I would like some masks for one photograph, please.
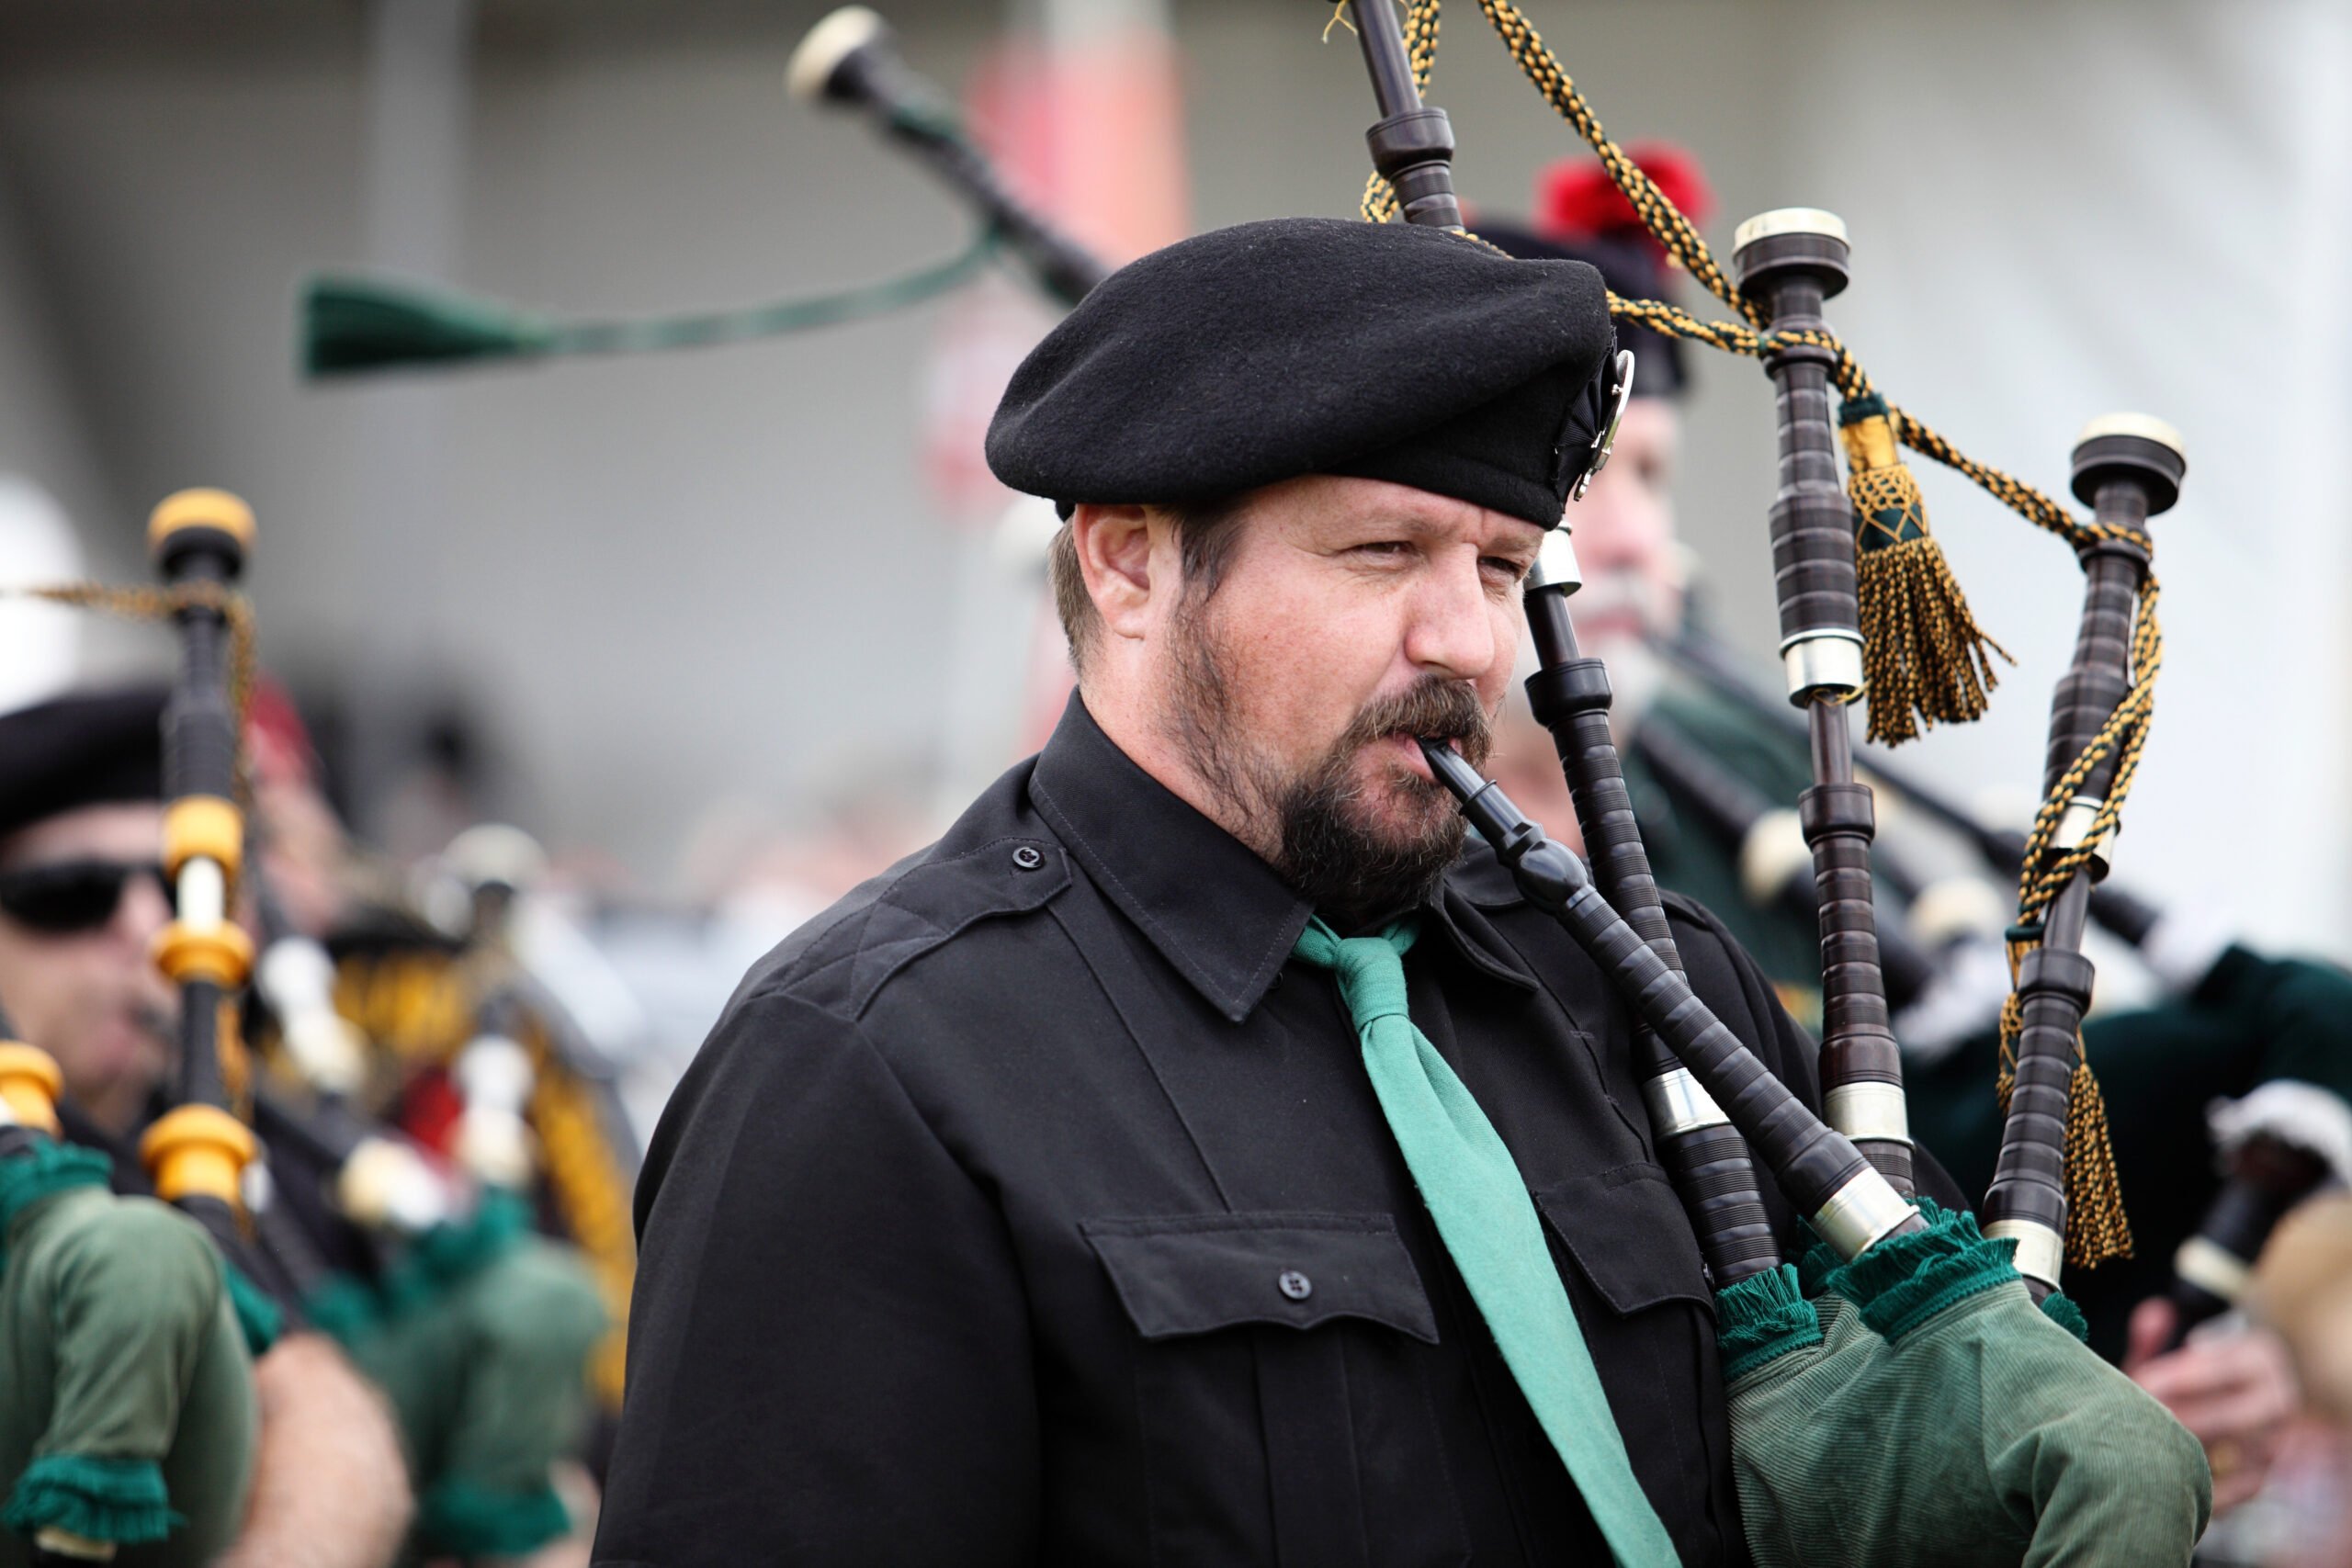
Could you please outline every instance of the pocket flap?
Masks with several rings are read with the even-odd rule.
[[[1243,1324],[1270,1324],[1306,1329],[1340,1317],[1364,1318],[1435,1345],[1439,1337],[1427,1293],[1390,1216],[1281,1213],[1088,1220],[1080,1226],[1106,1269],[1139,1335],[1152,1340],[1203,1334]]]
[[[1672,1300],[1689,1300],[1713,1312],[1713,1306],[1690,1225],[1661,1167],[1644,1161],[1555,1184],[1534,1193],[1539,1208],[1597,1293],[1620,1315]]]

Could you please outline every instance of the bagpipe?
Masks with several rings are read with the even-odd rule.
[[[0,1015],[0,1337],[13,1375],[0,1390],[0,1525],[22,1539],[35,1568],[110,1562],[123,1548],[138,1549],[141,1560],[168,1564],[209,1562],[233,1540],[246,1513],[258,1427],[249,1343],[211,1242],[195,1227],[150,1199],[115,1196],[107,1156],[61,1143],[55,1105],[62,1076],[47,1054],[20,1041]]]
[[[804,37],[786,70],[786,87],[794,98],[869,110],[892,141],[919,157],[977,210],[982,221],[968,245],[954,256],[898,278],[743,309],[621,321],[579,321],[410,283],[336,274],[315,276],[305,284],[300,309],[301,362],[312,378],[334,378],[392,368],[667,350],[747,342],[886,314],[951,292],[978,278],[1000,254],[1010,255],[1049,299],[1069,306],[1105,276],[1110,268],[1012,194],[986,155],[969,140],[947,98],[899,58],[888,26],[871,10],[853,5],[830,13]]]
[[[1746,1533],[1758,1562],[2009,1562],[2098,1539],[2103,1561],[2186,1562],[2211,1506],[2202,1451],[2176,1421],[2080,1344],[2056,1286],[2072,1221],[2086,1261],[2126,1244],[2076,1031],[2091,981],[2080,924],[2143,745],[2160,645],[2144,522],[2173,503],[2183,469],[2177,436],[2136,415],[2095,422],[2075,449],[2075,492],[2098,511],[2087,525],[2013,479],[1979,465],[1874,390],[1822,316],[1849,276],[1844,224],[1815,209],[1778,209],[1741,224],[1727,276],[1687,220],[1608,137],[1564,69],[1509,0],[1479,1],[1516,62],[1589,143],[1653,235],[1741,320],[1709,323],[1657,301],[1610,300],[1617,317],[1761,359],[1775,387],[1780,482],[1769,513],[1789,699],[1805,716],[1815,779],[1797,805],[1820,908],[1825,1013],[1822,1118],[1777,1082],[1689,990],[1634,820],[1608,728],[1606,672],[1577,653],[1566,604],[1577,582],[1564,522],[1525,598],[1540,660],[1528,696],[1560,752],[1591,863],[1589,874],[1446,746],[1424,742],[1429,763],[1534,905],[1555,915],[1694,1082],[1653,1074],[1652,1129],[1713,1280]],[[1975,623],[1930,536],[1901,446],[1949,463],[2079,550],[2089,584],[2075,662],[2054,697],[2045,804],[2024,846],[2010,1023],[2016,1078],[1985,1226],[1911,1197],[1911,1148],[1872,905],[1873,795],[1855,773],[1848,707],[1868,691],[1872,737],[1892,741],[1982,712],[1997,648]],[[1347,0],[1377,104],[1363,214],[1462,231],[1447,118],[1421,99],[1437,45],[1437,4]],[[1758,1218],[1750,1159],[1760,1156],[1818,1241],[1792,1267]],[[1839,1434],[1860,1424],[1886,1458],[1861,1461]]]
[[[254,674],[249,612],[234,592],[254,534],[253,513],[240,499],[217,490],[189,490],[166,498],[150,517],[149,542],[180,649],[179,668],[163,711],[164,863],[176,915],[155,942],[154,961],[180,994],[173,1108],[148,1126],[139,1149],[157,1195],[195,1217],[212,1237],[246,1306],[257,1351],[276,1332],[269,1320],[299,1302],[319,1270],[288,1227],[264,1224],[246,1206],[246,1179],[263,1151],[251,1128],[236,1114],[234,1096],[249,1072],[238,1024],[241,996],[254,967],[254,945],[234,916],[248,846],[240,766],[242,707]]]
[[[2177,1247],[2169,1297],[2175,1309],[2175,1343],[2199,1324],[2238,1305],[2263,1246],[2288,1209],[2352,1173],[2352,1112],[2335,1094],[2313,1085],[2286,1080],[2262,1084],[2240,1099],[2215,1100],[2206,1111],[2222,1183],[2196,1230]],[[2228,956],[2267,964],[2227,938],[2226,929],[2207,911],[2163,907],[2109,878],[2091,886],[2086,906],[2089,921],[2129,950],[2169,995],[2186,1000],[2223,972]],[[1747,816],[1724,807],[1723,799],[1743,789],[1667,717],[1646,715],[1632,743],[1668,795],[1742,853],[1743,864],[1779,864],[1776,824],[1750,800]],[[1864,764],[1874,784],[1973,851],[1987,872],[2016,877],[2026,863],[2026,833],[1989,824],[1883,754]],[[1750,683],[1734,656],[1701,633],[1688,631],[1659,649],[1668,662],[1710,692],[1772,725],[1788,715]],[[1914,911],[1917,929],[1942,935],[1974,922],[1972,912],[1955,922],[1945,912],[1973,910],[1983,878],[1965,869],[1939,881],[1925,882],[1900,862],[1881,858],[1883,882]],[[1968,994],[1932,1018],[1895,1019],[1906,1045],[1933,1051],[1946,1035],[1975,1033],[1994,1023],[2002,998]],[[1905,994],[1890,953],[1889,996]]]
[[[23,591],[56,602],[172,625],[180,649],[177,671],[159,716],[164,803],[162,859],[175,917],[154,943],[153,961],[179,991],[176,1048],[163,1113],[147,1127],[138,1152],[157,1197],[187,1217],[172,1217],[153,1199],[113,1197],[110,1156],[62,1142],[54,1106],[62,1077],[47,1055],[21,1043],[0,1045],[0,1207],[17,1220],[7,1255],[8,1337],[35,1379],[3,1393],[17,1432],[37,1416],[35,1450],[0,1455],[16,1483],[4,1522],[32,1540],[39,1562],[104,1561],[134,1545],[148,1561],[208,1562],[227,1548],[243,1520],[258,1422],[252,1361],[269,1348],[324,1275],[312,1241],[272,1194],[262,1143],[238,1109],[250,1103],[279,1137],[309,1139],[346,1156],[367,1141],[360,1134],[280,1101],[256,1077],[243,1044],[239,1001],[254,968],[254,944],[236,919],[240,885],[254,878],[246,830],[239,726],[254,671],[250,611],[236,590],[254,533],[251,510],[225,491],[179,491],[154,509],[148,534],[161,591],[84,583]]]

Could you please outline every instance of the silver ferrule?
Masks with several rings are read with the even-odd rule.
[[[2175,1273],[2183,1280],[2227,1303],[2235,1303],[2245,1292],[2252,1275],[2247,1263],[2204,1236],[2193,1235],[2182,1244],[2174,1257]]]
[[[206,856],[193,856],[183,863],[176,880],[176,903],[179,921],[191,930],[201,931],[220,927],[226,919],[227,881],[224,869],[217,861]]]
[[[2166,447],[2185,458],[2185,443],[2178,430],[2167,422],[2154,416],[2133,412],[2114,412],[2090,420],[2077,435],[2075,443],[2078,446],[2091,440],[2112,436],[2130,436],[2148,440]]]
[[[1843,1259],[1850,1261],[1914,1218],[1917,1212],[1878,1171],[1867,1168],[1841,1186],[1810,1219],[1815,1230]]]
[[[1524,590],[1530,593],[1549,588],[1571,594],[1582,586],[1583,581],[1567,526],[1564,525],[1547,531],[1541,543],[1536,560],[1524,580]]]
[[[1661,1137],[1672,1136],[1727,1123],[1728,1118],[1689,1070],[1678,1066],[1647,1080],[1643,1087],[1643,1095],[1650,1115],[1654,1135]]]
[[[1758,240],[1792,233],[1817,234],[1844,242],[1849,240],[1846,226],[1839,215],[1821,209],[1796,207],[1772,209],[1743,220],[1735,231],[1734,249],[1740,249]]]
[[[1865,683],[1862,637],[1856,632],[1839,629],[1804,632],[1783,641],[1781,646],[1791,697],[1802,702],[1819,691],[1842,695],[1861,692]]]
[[[2052,838],[2052,846],[2059,852],[2070,852],[2081,847],[2087,837],[2093,821],[2105,804],[2103,797],[2075,795],[2066,807]],[[2104,870],[2109,865],[2109,849],[2121,826],[2119,821],[2092,852],[2090,858]]]
[[[1900,1086],[1873,1081],[1840,1085],[1826,1091],[1824,1098],[1825,1120],[1849,1139],[1911,1145],[1905,1092]]]
[[[2062,1233],[2030,1220],[2007,1219],[1994,1221],[1984,1225],[1982,1233],[1991,1239],[2009,1238],[2016,1243],[2014,1264],[2020,1273],[2054,1289],[2058,1287],[2063,1271],[2064,1246]]]

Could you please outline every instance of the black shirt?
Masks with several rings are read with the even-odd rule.
[[[642,1250],[630,1331],[628,1393],[594,1554],[600,1564],[1285,1564],[1607,1562],[1606,1550],[1434,1234],[1375,1100],[1333,977],[1288,956],[1309,912],[1261,860],[1126,759],[1075,700],[1044,753],[1003,776],[937,843],[856,891],[763,960],[742,984],[662,1118],[637,1195]],[[1654,1156],[1623,1008],[1555,923],[1521,902],[1489,853],[1474,850],[1431,901],[1407,962],[1412,1017],[1477,1098],[1527,1179],[1636,1472],[1687,1564],[1743,1562],[1709,1288],[1687,1219]],[[1697,993],[1810,1104],[1814,1048],[1711,916],[1677,901],[1674,929]]]

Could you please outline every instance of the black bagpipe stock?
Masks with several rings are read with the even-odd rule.
[[[1782,651],[1792,701],[1806,712],[1815,780],[1797,803],[1804,838],[1813,850],[1822,952],[1823,1044],[1820,1061],[1825,1111],[1906,1197],[1913,1191],[1911,1152],[1899,1052],[1892,1032],[1875,918],[1870,853],[1875,821],[1871,790],[1855,779],[1847,705],[1864,684],[1853,512],[1838,476],[1838,444],[1830,407],[1835,351],[1781,334],[1829,333],[1822,308],[1848,281],[1846,231],[1834,214],[1793,208],[1751,218],[1737,230],[1735,266],[1742,293],[1760,307],[1772,336],[1764,359],[1776,390],[1780,484],[1769,514]]]
[[[1633,815],[1609,726],[1610,687],[1600,660],[1580,657],[1566,600],[1580,582],[1565,527],[1549,534],[1524,604],[1539,657],[1527,688],[1534,714],[1553,734],[1596,873],[1640,929],[1616,924],[1672,984],[1681,984],[1680,964]],[[1702,1258],[1719,1289],[1774,1267],[1781,1261],[1745,1138],[1673,1049],[1668,1036],[1644,1021],[1639,1045],[1655,1145],[1691,1221]],[[1381,118],[1365,134],[1374,166],[1395,190],[1406,221],[1459,231],[1463,220],[1451,182],[1452,133],[1444,110],[1423,105],[1396,14],[1386,0],[1351,0],[1350,6]],[[1617,365],[1619,410],[1632,385],[1630,355]],[[1612,428],[1600,436],[1593,468],[1604,457]],[[1806,1180],[1837,1179],[1807,1167]]]
[[[870,109],[892,139],[909,147],[978,209],[1008,249],[1020,258],[1050,294],[1065,306],[1073,305],[1106,276],[1109,268],[1015,197],[987,157],[965,136],[944,95],[899,58],[891,28],[877,14],[860,5],[831,11],[806,34],[787,67],[786,86],[795,97]]]
[[[1660,1037],[1773,1172],[1791,1201],[1843,1257],[1855,1258],[1890,1235],[1921,1230],[1926,1223],[1849,1138],[1816,1117],[1711,1011],[1687,983],[1601,897],[1581,862],[1554,842],[1501,792],[1445,743],[1423,739],[1420,748],[1437,779],[1455,796],[1470,823],[1493,848],[1530,903],[1552,915],[1600,966],[1642,1022]]]
[[[1996,1174],[1983,1207],[1985,1234],[2017,1240],[2017,1265],[2039,1296],[2057,1288],[2064,1260],[2067,1213],[2064,1188],[2065,1145],[2073,1077],[2079,1062],[2079,1031],[2096,975],[2081,948],[2092,886],[2106,866],[2103,851],[2074,874],[2046,910],[2041,941],[2019,964],[2017,988],[2022,1013],[2011,1100]],[[2141,416],[2117,415],[2092,422],[2073,451],[2073,488],[2107,533],[2080,550],[2086,585],[2073,663],[2054,689],[2044,778],[2045,795],[2056,789],[2132,690],[2132,620],[2150,559],[2144,542],[2148,519],[2173,505],[2186,468],[2177,436],[2166,426]],[[2051,856],[2078,848],[2113,779],[2119,758],[2112,748],[2078,784],[2051,840]]]

